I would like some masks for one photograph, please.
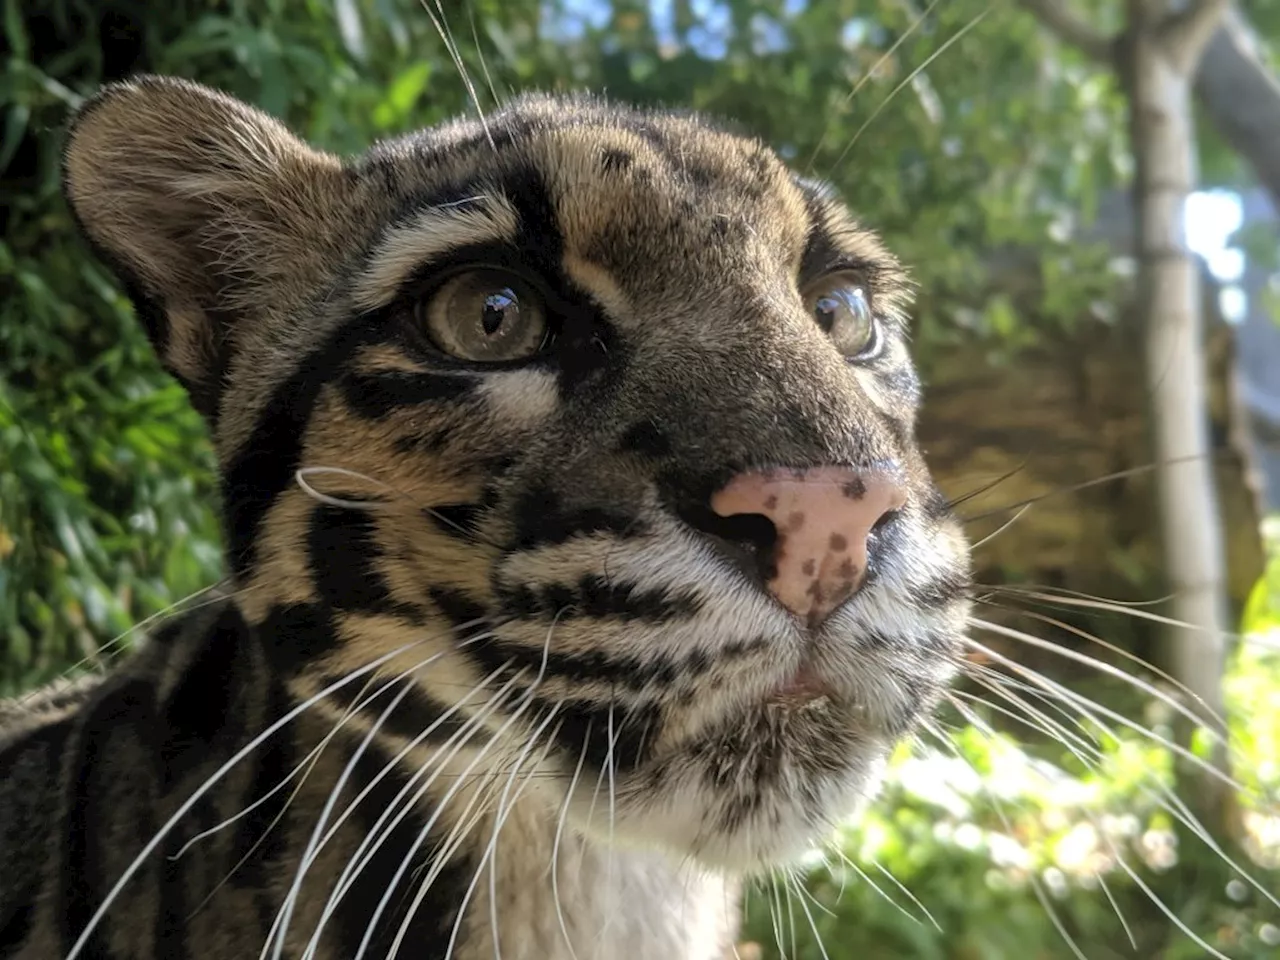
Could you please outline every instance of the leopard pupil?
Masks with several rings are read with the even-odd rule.
[[[486,297],[481,317],[482,327],[486,335],[493,335],[503,323],[509,311],[518,311],[518,305],[513,291],[505,289],[493,293]]]
[[[816,318],[821,328],[829,333],[834,323],[839,304],[834,297],[824,297],[816,303]]]

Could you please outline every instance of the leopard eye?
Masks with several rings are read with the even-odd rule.
[[[429,339],[440,350],[459,359],[480,363],[492,363],[525,359],[539,352],[548,340],[548,323],[542,302],[525,282],[507,272],[493,269],[478,269],[464,272],[450,278],[429,298],[416,304],[415,313]]]
[[[827,333],[838,350],[849,358],[867,357],[875,350],[877,338],[877,324],[864,288],[848,276],[836,275],[821,281],[807,292],[806,303],[819,326]]]

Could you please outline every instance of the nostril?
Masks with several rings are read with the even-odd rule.
[[[901,509],[896,508],[885,511],[874,523],[867,534],[870,539],[881,533],[894,524],[901,518],[902,513]]]
[[[727,556],[750,576],[768,580],[774,574],[776,565],[773,558],[778,540],[778,530],[767,516],[757,513],[745,513],[723,516],[715,513],[708,504],[682,504],[676,512],[683,521],[707,537]]]

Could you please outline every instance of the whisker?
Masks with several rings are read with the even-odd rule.
[[[440,19],[432,12],[426,0],[420,0],[421,6],[433,23],[457,69],[475,109],[483,131],[494,153],[497,154],[497,147],[490,130],[474,87],[448,25],[446,16],[439,0],[435,0]]]
[[[522,667],[497,692],[489,702],[451,734],[403,785],[359,843],[335,882],[304,954],[304,959],[315,955],[324,928],[345,895],[385,841],[427,792],[444,764],[448,764],[482,727],[489,715],[498,711],[506,695],[519,681],[524,671]],[[380,780],[392,770],[404,756],[430,735],[430,727],[400,751],[348,806],[317,847],[317,852],[334,836],[341,825]],[[454,705],[453,710],[460,709],[472,695],[511,666],[509,661],[490,674],[467,696]],[[483,755],[483,750],[457,780],[453,789],[458,789],[465,780],[465,775],[477,764]],[[405,800],[414,789],[419,778],[431,771],[435,770],[410,798]],[[447,749],[449,754],[440,759]]]
[[[1215,949],[1186,925],[1133,869],[1118,849],[1108,833],[1086,812],[1097,834],[1107,845],[1115,862],[1143,892],[1154,905],[1172,921],[1190,939],[1213,956],[1222,960],[1230,959]],[[1208,835],[1206,831],[1174,795],[1170,794],[1171,799],[1185,812],[1185,820],[1179,811],[1161,801],[1160,806],[1172,813],[1198,836]],[[1131,942],[1137,947],[1133,934],[1104,883],[1104,888]],[[1238,873],[1252,881],[1252,877],[1240,870],[1234,862],[1224,856],[1225,861]],[[968,718],[980,729],[986,727],[979,718],[970,713]],[[1258,884],[1254,885],[1274,903],[1276,899]]]
[[[64,960],[76,960],[120,892],[178,822],[232,769],[254,750],[278,731],[326,697],[374,670],[410,649],[421,645],[426,640],[418,640],[395,649],[331,684],[301,702],[251,740],[226,761],[187,798],[143,847],[105,896],[70,949]]]
[[[1136,785],[1143,795],[1154,802],[1199,839],[1241,878],[1276,906],[1280,908],[1280,899],[1269,891],[1225,851],[1172,789],[1157,780],[1152,780],[1152,787],[1140,782]],[[1075,736],[1002,687],[1008,678],[1000,678],[1000,684],[993,686],[978,680],[997,694],[1040,718],[1054,728],[1052,734],[1061,738],[1068,749],[1085,766],[1100,769],[1099,764],[1106,758],[1098,747]],[[977,715],[965,710],[953,701],[954,706],[969,720],[970,724],[994,735],[990,728]],[[1023,719],[984,699],[983,704],[989,708],[1018,719]],[[1099,836],[1105,836],[1105,831],[1095,823]],[[966,696],[958,691],[953,691],[957,695]]]
[[[368,923],[354,960],[361,960],[368,950],[378,921],[389,904],[392,896],[405,873],[410,867],[417,852],[426,841],[432,829],[458,791],[467,781],[460,777],[451,786],[437,805],[404,856],[399,867],[387,883],[385,892],[376,907]],[[523,705],[513,713],[485,743],[463,772],[469,772],[480,764],[492,747],[508,729],[516,723],[531,701],[527,697]],[[407,813],[425,793],[430,784],[429,779],[415,797],[413,802],[406,804],[403,811],[383,833],[375,849],[388,838],[391,830]],[[373,850],[366,857],[360,869],[371,859]],[[467,741],[460,741],[459,748]]]
[[[1245,787],[1229,775],[1191,752],[1122,715],[1075,692],[1064,686],[1018,664],[971,640],[965,640],[969,644],[973,644],[988,656],[1004,664],[1014,671],[1040,685],[1065,701],[1071,702],[1081,710],[1082,714],[1097,722],[1097,718],[1092,714],[1095,710],[1157,744],[1170,750],[1205,773],[1234,789],[1245,791]]]
[[[1208,630],[1201,626],[1158,614],[1135,608],[1143,604],[1136,602],[1125,604],[1115,601],[1101,600],[1083,595],[1073,596],[1060,596],[1011,587],[999,586],[988,588],[1013,593],[1017,593],[1070,607],[1079,607],[1121,614],[1165,626],[1174,627],[1190,631],[1208,633],[1215,637],[1234,642],[1250,639],[1245,636],[1235,632],[1217,630]],[[1151,605],[1163,602],[1163,600],[1151,601]],[[1138,660],[1153,670],[1150,665]]]
[[[572,960],[578,960],[567,926],[559,893],[558,874],[558,855],[569,808],[584,765],[587,748],[590,742],[591,721],[589,718],[579,759],[565,796],[558,818],[556,831],[553,841],[551,861],[551,871],[552,893],[557,915],[557,920]]]
[[[1067,930],[1034,871],[1028,871],[1027,878],[1038,901],[1044,909],[1055,929],[1077,960],[1088,960]],[[998,817],[1008,836],[1016,836],[1001,799],[987,788],[981,775],[975,770],[983,791],[991,801]],[[939,738],[954,755],[972,770],[972,764],[946,738]]]
[[[943,43],[928,57],[908,74],[886,97],[875,109],[853,136],[832,166],[833,170],[839,167],[863,134],[889,103],[893,101],[899,92],[913,81],[939,57],[981,22],[997,5],[998,0],[994,0],[985,8]]]
[[[913,923],[920,923],[919,919],[899,903],[882,888],[857,864],[850,858],[846,852],[837,847],[836,851],[845,866],[854,872],[862,881],[866,883],[887,903],[892,906]],[[924,911],[928,917],[928,911]]]
[[[1020,508],[1014,516],[1005,522],[993,532],[975,542],[971,545],[971,549],[975,551],[995,539],[1011,527],[1024,515],[1028,512],[1032,505],[1028,504]]]
[[[1010,479],[1026,468],[1029,459],[1025,459],[1017,465],[994,479],[984,483],[974,489],[950,499],[947,504],[949,508],[953,509],[960,505],[978,497],[995,488],[1000,484]]]
[[[557,714],[560,705],[556,704],[537,728],[528,738],[518,757],[500,798],[490,841],[475,870],[472,881],[463,897],[446,951],[445,960],[452,956],[468,903],[472,897],[487,863],[489,867],[491,906],[496,911],[496,871],[495,864],[498,838],[516,800],[529,781],[525,780],[515,796],[508,801],[508,796],[524,759]],[[408,922],[419,905],[426,892],[425,886],[418,895],[409,911],[393,946],[393,956],[397,950],[408,928]],[[491,911],[491,930],[495,960],[501,960],[496,912]],[[554,742],[548,736],[547,749]]]
[[[795,900],[797,899],[808,923],[816,944],[823,960],[831,960],[817,925],[809,908],[805,901],[805,892],[802,881],[792,876],[790,882],[796,892]]]
[[[1164,670],[1150,663],[1139,656],[1080,628],[1044,614],[1033,611],[1021,611],[1027,616],[1044,623],[1058,628],[1080,638],[1096,644],[1113,653],[1118,655],[1155,674],[1168,683],[1176,690],[1192,700],[1199,700],[1196,694],[1180,681]],[[1216,722],[1221,733],[1225,734],[1228,726],[1226,719],[1206,704],[1202,704],[1210,719]],[[1133,676],[1120,671],[1126,677]]]
[[[339,776],[330,790],[299,861],[294,880],[286,896],[279,915],[279,938],[274,956],[278,958],[284,949],[286,933],[308,868],[315,858],[317,841],[327,822],[342,790],[359,761],[385,722],[408,694],[415,688],[409,670],[396,679],[403,681],[403,689],[394,697],[359,743]],[[443,656],[443,652],[433,656],[415,669],[425,666]],[[389,689],[392,684],[388,683],[383,689]],[[272,931],[268,932],[269,943]]]
[[[306,494],[319,502],[336,507],[374,512],[390,508],[391,504],[386,501],[374,500],[356,500],[332,496],[315,488],[306,477],[313,474],[320,475],[329,474],[367,482],[411,504],[413,508],[429,515],[438,522],[452,529],[471,542],[491,546],[503,546],[479,536],[476,531],[463,526],[451,518],[430,506],[422,504],[414,497],[385,482],[357,471],[342,467],[314,465],[295,470],[295,482]]]
[[[1210,453],[1170,458],[1113,472],[1085,481],[1064,486],[977,514],[960,518],[965,523],[970,523],[1054,497],[1065,495],[1119,480],[1150,473],[1165,466],[1192,462],[1207,458],[1214,459],[1221,455]]]
[[[467,12],[476,52],[480,61],[481,69],[492,100],[495,107],[501,105],[501,99],[497,93],[496,88],[485,59],[476,24],[474,9],[468,4]]]
[[[249,848],[188,916],[188,921],[198,913],[239,869],[244,865],[279,823],[302,788],[326,746],[334,739],[347,721],[384,692],[386,686],[376,691],[362,703],[354,704],[348,711],[344,712],[326,735],[281,782],[244,809],[215,827],[196,835],[169,859],[176,861],[199,840],[212,835],[248,814],[285,786],[305,765],[306,771],[288,798],[263,831]],[[365,691],[374,679],[372,675],[365,684]]]
[[[1084,665],[1128,684],[1165,704],[1197,726],[1203,727],[1212,736],[1220,740],[1223,732],[1206,727],[1204,719],[1182,704],[1175,698],[1135,676],[1104,662],[1018,630],[975,618],[970,618],[970,623],[981,629],[1049,652]],[[965,639],[967,643],[994,658],[1000,656],[972,639]],[[1193,695],[1193,701],[1200,703],[1210,716],[1221,721],[1214,711]]]
[[[920,910],[939,933],[944,933],[943,929],[934,916],[910,890],[905,884],[879,863],[873,861],[873,865],[901,891]]]
[[[879,69],[920,26],[934,10],[941,0],[931,0],[927,8],[914,19],[906,30],[897,39],[858,80],[833,113],[839,115],[862,89],[876,74]],[[834,115],[828,122],[806,165],[808,172],[812,172],[818,155],[825,144],[835,119]]]
[[[355,959],[361,960],[367,950],[377,921],[385,909],[394,890],[417,851],[426,840],[435,822],[448,805],[456,791],[466,782],[461,777],[450,788],[439,802],[402,861],[395,875],[389,883],[387,889],[367,927]],[[508,728],[515,724],[531,705],[545,675],[549,657],[550,638],[560,613],[549,628],[538,673],[531,683],[520,704],[494,734],[467,767],[465,772],[469,772],[482,759],[493,744],[497,743]],[[403,927],[401,933],[397,935],[397,944],[403,932]],[[460,908],[459,919],[463,916]]]

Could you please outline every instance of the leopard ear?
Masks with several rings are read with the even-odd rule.
[[[281,288],[295,287],[314,265],[326,223],[333,224],[351,186],[339,161],[306,145],[270,116],[216,91],[176,79],[146,76],[104,87],[73,119],[64,156],[64,192],[85,236],[125,283],[163,363],[190,391],[194,404],[208,416],[216,416],[219,388],[238,325]]]

